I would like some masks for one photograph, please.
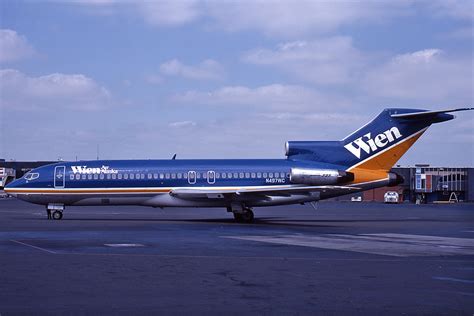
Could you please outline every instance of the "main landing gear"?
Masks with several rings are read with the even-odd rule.
[[[245,208],[244,207],[243,212],[239,213],[237,212],[233,212],[234,218],[237,221],[235,222],[244,223],[252,223],[254,220],[254,215],[253,211],[249,208]]]
[[[47,211],[48,219],[61,220],[63,217],[64,205],[62,204],[48,204],[46,207]]]

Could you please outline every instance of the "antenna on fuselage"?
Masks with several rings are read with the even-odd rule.
[[[172,160],[175,160],[177,155],[176,153],[172,156]]]
[[[99,144],[97,144],[97,160],[99,160]]]

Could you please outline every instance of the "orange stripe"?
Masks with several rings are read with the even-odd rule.
[[[354,173],[355,177],[353,183],[368,182],[368,181],[381,180],[386,178],[389,171],[393,166],[408,150],[418,139],[423,133],[421,133],[409,139],[394,146],[388,150],[370,159],[354,168],[349,170]]]
[[[5,191],[8,193],[19,193],[17,194],[26,193],[68,193],[72,194],[79,193],[167,193],[171,190],[161,189],[139,189],[133,190],[127,189],[123,189],[107,190],[103,191],[99,190],[63,190],[59,189],[39,190],[23,190],[9,189]]]

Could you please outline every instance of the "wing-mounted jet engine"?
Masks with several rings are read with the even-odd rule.
[[[294,184],[317,185],[338,185],[354,181],[354,173],[333,169],[320,169],[298,168],[291,168],[290,175],[290,182]]]

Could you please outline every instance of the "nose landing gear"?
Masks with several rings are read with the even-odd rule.
[[[64,205],[62,204],[48,204],[46,208],[47,208],[48,219],[61,220],[63,217]]]
[[[55,220],[61,220],[63,216],[63,212],[61,211],[54,211],[52,215],[52,218]]]

